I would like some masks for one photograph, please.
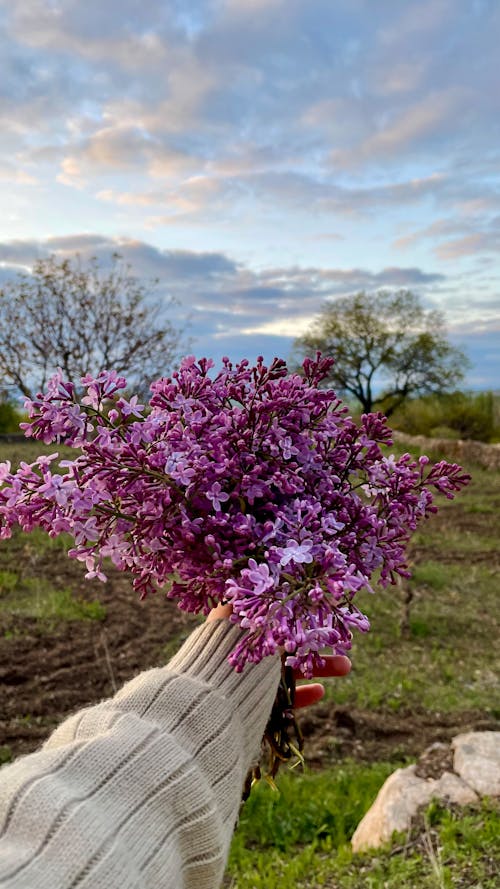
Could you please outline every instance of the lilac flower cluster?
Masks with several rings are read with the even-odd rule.
[[[380,446],[391,445],[391,433],[382,414],[364,415],[356,426],[334,391],[319,387],[332,363],[319,355],[303,363],[303,375],[288,372],[285,362],[276,358],[268,368],[260,357],[253,368],[246,359],[235,366],[226,358],[221,371],[211,378],[212,362],[188,357],[174,376],[153,382],[149,407],[125,397],[126,381],[112,371],[81,379],[86,395],[79,400],[74,384],[63,380],[60,371],[51,379],[46,393],[27,403],[30,421],[23,425],[25,434],[49,444],[59,442],[77,449],[75,460],[58,460],[57,452],[11,471],[9,463],[0,464],[0,537],[9,537],[14,523],[26,531],[42,526],[52,537],[66,531],[75,541],[68,555],[85,563],[88,578],[106,579],[104,559],[133,574],[133,585],[143,596],[164,586],[184,611],[205,612],[223,599],[233,605],[232,619],[247,631],[229,659],[237,670],[281,648],[287,655],[286,663],[310,676],[324,646],[342,654],[350,647],[353,628],[368,630],[368,621],[352,601],[359,590],[368,588],[375,573],[382,586],[407,573],[405,548],[420,519],[434,511],[432,488],[450,498],[469,480],[458,465],[441,462],[431,467],[427,458],[384,456]]]

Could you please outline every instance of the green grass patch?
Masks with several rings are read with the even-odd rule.
[[[457,574],[457,566],[429,560],[420,562],[416,564],[413,570],[411,582],[413,586],[417,586],[422,585],[436,591],[440,591],[444,589],[449,588],[456,578]]]
[[[88,620],[103,621],[106,616],[106,607],[97,600],[90,601],[77,597],[69,589],[54,589],[44,578],[21,577],[10,571],[1,571],[0,576],[0,613],[35,618],[43,624],[51,625],[61,621]],[[7,591],[5,585],[5,575],[8,579]]]
[[[483,555],[487,558],[490,553],[494,557],[498,552],[498,537],[495,533],[495,524],[487,513],[476,512],[474,520],[470,519],[470,527],[463,527],[457,528],[450,524],[437,517],[435,521],[431,519],[416,536],[412,541],[411,547],[430,547],[434,544],[436,554],[438,558],[454,559],[460,560],[466,555]],[[466,524],[468,519],[464,518],[462,525]]]
[[[0,599],[5,596],[6,596],[15,591],[19,584],[19,576],[17,573],[10,570],[0,570]]]
[[[47,455],[58,453],[61,459],[73,459],[79,453],[78,449],[74,449],[56,444],[46,445],[42,442],[28,439],[26,441],[14,442],[12,443],[0,441],[0,462],[10,461],[12,465],[13,469],[21,462],[32,463],[42,454]]]
[[[55,537],[51,537],[46,531],[40,528],[35,528],[29,534],[23,535],[25,549],[28,555],[33,554],[43,555],[44,554],[61,554],[61,557],[67,557],[68,550],[75,544],[72,537],[65,533],[60,534]]]
[[[364,766],[348,763],[337,769],[320,773],[282,773],[278,779],[279,792],[274,791],[263,781],[253,789],[250,798],[243,807],[238,827],[232,843],[228,870],[239,889],[267,889],[272,887],[295,886],[315,869],[316,853],[344,846],[348,842],[359,821],[372,802],[392,767],[386,763]]]
[[[278,792],[272,790],[264,780],[253,787],[249,800],[243,807],[238,829],[236,847],[275,847],[285,852],[298,845],[310,844],[326,838],[337,846],[349,840],[364,812],[369,808],[381,786],[393,768],[390,764],[360,765],[353,762],[346,762],[335,769],[324,772],[310,772],[300,773],[296,768],[291,772],[283,771],[277,780]]]
[[[332,889],[429,889],[448,889],[473,886],[490,889],[497,886],[497,869],[500,853],[500,807],[498,802],[484,800],[480,807],[461,810],[432,803],[410,835],[395,836],[393,842],[381,849],[354,855],[349,841],[357,824],[369,806],[391,768],[383,763],[362,766],[347,762],[342,768],[309,775],[283,775],[279,781],[279,795],[264,786],[255,788],[244,807],[231,849],[225,886],[235,889],[315,889],[322,886]]]

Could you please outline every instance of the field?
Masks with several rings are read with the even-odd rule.
[[[295,886],[358,887],[493,887],[500,864],[498,807],[491,801],[476,809],[460,812],[433,805],[412,834],[396,842],[392,849],[370,856],[351,856],[348,839],[390,770],[415,759],[431,741],[448,739],[462,730],[500,728],[500,634],[498,604],[500,577],[498,518],[500,510],[500,474],[469,466],[474,481],[455,502],[445,501],[441,511],[422,528],[412,546],[413,580],[366,597],[360,603],[371,617],[372,632],[355,640],[351,676],[329,684],[325,700],[302,716],[307,770],[282,775],[279,795],[262,785],[246,805],[234,841],[225,885],[234,889]],[[0,680],[3,688],[0,715],[0,762],[37,747],[66,713],[106,696],[141,669],[164,663],[196,622],[160,596],[138,603],[127,578],[110,570],[108,584],[84,582],[82,568],[65,556],[65,542],[37,532],[28,536],[20,534],[0,545]],[[33,459],[39,447],[1,444],[0,460]]]

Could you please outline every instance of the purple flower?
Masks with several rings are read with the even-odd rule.
[[[229,495],[225,492],[223,492],[221,486],[219,482],[215,482],[208,491],[205,492],[205,496],[212,501],[213,508],[217,512],[221,510],[221,503],[229,500]]]
[[[332,362],[319,356],[304,361],[304,375],[288,373],[285,362],[277,358],[267,367],[260,357],[253,368],[246,359],[234,365],[225,358],[221,371],[211,374],[213,362],[187,357],[173,376],[152,382],[149,406],[123,397],[126,381],[112,370],[81,379],[86,393],[78,400],[75,386],[58,372],[50,379],[46,393],[26,402],[29,422],[22,424],[26,435],[47,443],[58,441],[76,449],[75,459],[58,462],[57,452],[13,471],[9,463],[0,464],[0,538],[8,538],[16,524],[26,531],[42,526],[49,534],[70,533],[75,543],[68,555],[85,564],[88,578],[104,580],[103,559],[108,558],[121,570],[128,570],[140,597],[161,588],[186,611],[207,613],[215,602],[225,599],[233,604],[233,619],[245,632],[229,659],[236,670],[280,649],[287,651],[287,663],[310,676],[325,645],[342,654],[350,648],[353,629],[367,631],[368,619],[356,609],[353,600],[361,589],[370,590],[375,571],[382,586],[408,574],[405,555],[408,541],[421,520],[435,511],[435,491],[450,499],[470,478],[455,464],[413,461],[409,453],[398,459],[382,452],[392,435],[382,414],[364,415],[357,426],[333,391],[319,387]]]
[[[297,448],[293,446],[291,436],[286,436],[285,438],[279,441],[279,447],[281,448],[284,460],[289,460],[292,456],[298,454],[299,452]]]
[[[116,406],[123,417],[134,416],[138,418],[142,418],[142,413],[144,409],[144,405],[138,403],[138,397],[133,395],[129,401],[128,401],[123,398],[118,399]]]
[[[313,559],[312,552],[311,554],[312,541],[306,541],[299,545],[294,539],[288,541],[286,547],[276,549],[280,556],[280,566],[286,567],[291,561],[297,564],[312,563]]]

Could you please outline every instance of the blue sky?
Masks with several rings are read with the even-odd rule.
[[[48,254],[96,256],[104,262],[116,248],[142,277],[159,277],[164,292],[178,296],[180,322],[187,317],[196,355],[244,357],[288,355],[295,335],[305,331],[324,301],[359,290],[407,287],[417,292],[427,306],[444,311],[451,340],[465,348],[473,362],[467,386],[500,389],[500,93],[499,84],[500,3],[495,0],[189,0],[0,0],[1,112],[0,161],[0,282]]]

